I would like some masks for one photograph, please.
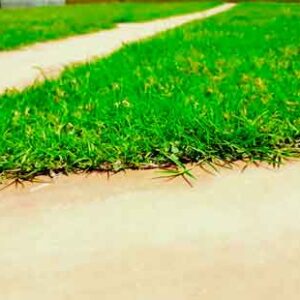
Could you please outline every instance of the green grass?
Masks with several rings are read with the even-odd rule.
[[[211,2],[194,2],[154,3],[114,3],[100,4],[80,5],[60,7],[49,7],[26,9],[14,9],[0,10],[0,51],[15,48],[37,42],[60,38],[83,33],[95,31],[106,28],[110,28],[114,27],[116,23],[125,22],[141,21],[198,11],[214,6],[220,3],[218,0]]]
[[[297,5],[265,4],[242,4],[227,13],[168,32],[146,42],[131,45],[105,59],[67,70],[60,78],[29,89],[20,94],[12,93],[0,97],[0,134],[2,138],[0,145],[0,173],[6,177],[29,178],[38,174],[47,174],[51,171],[104,170],[119,170],[125,168],[140,168],[150,164],[161,164],[171,162],[181,163],[219,160],[226,161],[265,161],[279,165],[283,158],[299,156],[300,142],[300,92],[299,87],[300,71],[299,48],[300,40],[299,31],[300,9]]]

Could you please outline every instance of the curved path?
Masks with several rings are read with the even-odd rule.
[[[209,17],[226,11],[232,8],[235,4],[227,3],[205,11],[146,22],[142,23],[122,24],[118,25],[116,29],[100,31],[99,33],[86,34],[61,40],[48,42],[39,44],[19,50],[6,52],[0,52],[0,93],[2,93],[7,89],[21,89],[32,84],[36,81],[42,80],[46,77],[55,77],[67,66],[71,64],[90,61],[96,57],[101,57],[109,54],[121,48],[124,44],[136,41],[153,36],[158,33],[177,27],[189,22]]]
[[[298,300],[300,293],[300,162],[296,162],[277,170],[262,168],[249,168],[245,172],[222,170],[219,176],[211,176],[197,169],[193,171],[198,178],[191,189],[180,179],[167,183],[162,180],[152,178],[159,175],[156,171],[130,171],[126,174],[120,173],[107,180],[105,175],[94,174],[89,176],[74,175],[57,179],[54,184],[33,184],[21,189],[8,188],[0,193],[0,299],[11,300],[134,300],[267,300]]]

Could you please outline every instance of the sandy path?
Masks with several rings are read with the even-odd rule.
[[[0,52],[0,93],[2,93],[7,89],[15,88],[20,89],[32,84],[38,80],[43,80],[45,76],[50,77],[55,77],[68,65],[76,63],[89,61],[97,57],[101,57],[109,54],[121,48],[124,44],[140,40],[154,35],[163,31],[177,27],[189,22],[206,18],[230,9],[236,4],[225,4],[214,8],[201,12],[178,16],[141,23],[124,24],[118,25],[116,29],[102,31],[98,33],[92,33],[57,41],[53,41],[39,44],[19,50],[6,52]]]
[[[29,185],[23,189],[15,190],[11,188],[0,193],[0,299],[11,300],[121,300],[200,300],[254,300],[294,300],[299,299],[300,289],[300,162],[275,170],[249,168],[242,174],[236,171],[223,170],[219,176],[214,176],[195,170],[199,180],[194,182],[194,188],[189,188],[181,179],[170,183],[150,179],[158,174],[153,171],[132,172],[115,175],[108,181],[104,175],[60,177],[55,184]]]

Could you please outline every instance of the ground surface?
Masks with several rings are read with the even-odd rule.
[[[118,23],[140,21],[181,14],[188,13],[211,7],[220,2],[206,2],[202,3],[196,2],[152,3],[107,3],[87,5],[81,5],[58,7],[48,7],[29,9],[18,9],[0,10],[0,51],[6,49],[10,49],[37,42],[49,40],[95,31],[106,28],[112,28]]]
[[[0,298],[7,300],[133,300],[220,300],[297,300],[300,293],[300,189],[299,162],[291,162],[279,170],[250,167],[244,171],[222,169],[217,177],[196,168],[191,171],[197,176],[191,189],[181,177],[169,182],[156,178],[162,174],[156,170],[119,173],[109,178],[104,174],[61,176],[51,182],[28,184],[17,190],[12,186],[0,191]],[[299,11],[296,6],[264,6],[263,15],[260,8],[250,5],[201,25],[195,24],[157,39],[148,44],[132,46],[104,61],[69,71],[60,79],[18,94],[9,94],[0,99],[1,120],[0,171],[9,176],[31,175],[35,172],[70,167],[85,169],[90,166],[99,166],[104,153],[114,168],[119,169],[125,161],[138,164],[156,159],[177,162],[198,153],[195,159],[222,153],[226,157],[264,159],[279,162],[282,156],[297,155],[299,132],[299,100],[297,92],[297,47],[299,37],[296,32]],[[118,77],[125,63],[134,71],[131,75]],[[177,73],[189,79],[178,83]],[[48,177],[38,178],[49,182]],[[208,82],[216,82],[211,88]],[[103,111],[103,103],[109,104]]]
[[[194,169],[199,178],[194,183],[194,188],[189,188],[184,181],[179,179],[169,183],[151,178],[159,175],[154,171],[120,173],[107,180],[106,175],[76,176],[58,179],[54,185],[29,185],[24,189],[15,190],[11,188],[0,193],[0,263],[1,267],[0,280],[1,299],[10,300],[69,300],[130,300],[135,299],[164,300],[169,299],[180,300],[255,299],[298,300],[300,291],[300,206],[299,163],[291,163],[279,171],[251,168],[242,173],[223,170],[219,176],[215,177]]]

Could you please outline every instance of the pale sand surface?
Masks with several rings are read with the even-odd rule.
[[[0,94],[9,89],[22,89],[32,84],[37,81],[43,81],[45,77],[50,78],[56,77],[66,66],[76,63],[82,63],[90,61],[96,58],[105,56],[119,49],[125,44],[147,38],[159,33],[182,25],[189,22],[206,18],[226,11],[232,8],[236,4],[227,3],[205,11],[146,22],[142,23],[120,24],[115,29],[105,30],[99,32],[77,36],[57,41],[52,41],[38,44],[14,51],[0,52]]]
[[[292,162],[278,170],[251,167],[244,172],[223,170],[215,177],[197,169],[193,171],[198,177],[192,189],[180,179],[169,182],[152,178],[158,175],[157,171],[130,171],[112,176],[108,181],[104,174],[80,175],[59,178],[50,184],[27,184],[23,189],[8,188],[0,193],[0,298],[7,300],[134,300],[197,300],[201,299],[214,300],[259,300],[276,299],[287,300],[300,299],[300,162]]]

